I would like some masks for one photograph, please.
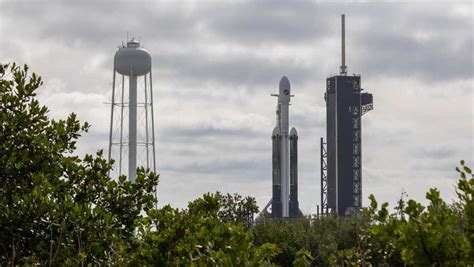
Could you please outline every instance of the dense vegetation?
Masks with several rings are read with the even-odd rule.
[[[356,265],[461,266],[474,264],[474,176],[463,161],[457,170],[460,176],[457,187],[457,201],[451,204],[444,202],[435,188],[426,193],[430,204],[426,207],[415,201],[402,199],[391,214],[386,202],[379,206],[374,197],[370,195],[371,205],[356,216],[347,219],[335,216],[315,217],[304,217],[294,220],[275,220],[263,219],[254,223],[253,219],[258,210],[254,198],[220,193],[207,194],[189,203],[186,209],[175,209],[168,205],[161,208],[155,208],[154,189],[158,182],[158,175],[142,168],[138,169],[136,183],[131,183],[123,176],[114,181],[109,175],[112,163],[104,159],[101,152],[81,158],[74,155],[76,141],[90,126],[86,123],[81,124],[73,113],[64,120],[52,120],[48,118],[48,110],[35,99],[36,90],[42,85],[41,77],[28,73],[28,68],[5,64],[0,67],[0,265],[127,265],[180,266],[184,265],[211,266],[314,265],[319,266]]]

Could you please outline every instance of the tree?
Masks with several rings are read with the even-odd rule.
[[[474,264],[474,200],[474,179],[471,169],[465,166],[465,162],[461,160],[461,166],[456,169],[460,175],[456,192],[459,199],[454,203],[448,204],[442,200],[437,189],[431,189],[425,194],[430,203],[425,207],[418,202],[411,199],[407,201],[402,197],[393,213],[389,213],[388,202],[379,206],[374,196],[370,195],[370,205],[356,216],[347,218],[330,215],[312,218],[306,217],[295,220],[269,219],[257,222],[256,226],[251,230],[254,235],[256,245],[267,243],[272,243],[278,246],[281,251],[270,260],[275,264],[283,266],[311,264],[317,266],[337,266],[341,265],[356,266],[400,266],[404,265],[423,266],[469,266]]]
[[[366,237],[378,243],[378,250],[374,250],[374,259],[378,259],[379,264],[381,259],[390,264],[398,257],[380,257],[384,255],[400,256],[404,263],[417,266],[462,266],[474,264],[472,236],[474,180],[471,170],[461,160],[461,168],[456,168],[461,177],[458,183],[457,194],[459,198],[458,202],[453,205],[449,205],[442,200],[438,190],[434,188],[427,192],[426,197],[430,204],[426,207],[414,200],[405,201],[401,199],[396,213],[388,214],[387,203],[382,204],[380,210],[374,197],[370,195],[371,203],[369,208],[365,209],[365,213],[371,221]]]
[[[301,249],[309,249],[308,244],[309,244],[308,240],[310,228],[309,221],[307,218],[302,217],[294,220],[280,219],[263,219],[262,221],[258,221],[252,231],[256,244],[259,245],[266,243],[272,243],[278,246],[280,253],[273,258],[272,262],[281,266],[289,266],[296,258],[297,251]]]
[[[189,203],[187,209],[181,210],[175,209],[168,205],[158,210],[151,210],[144,219],[144,223],[139,232],[141,241],[140,248],[132,257],[131,264],[136,265],[144,265],[151,264],[160,266],[164,265],[183,266],[191,265],[204,266],[259,266],[269,263],[269,259],[278,253],[277,246],[270,244],[254,245],[251,234],[244,230],[244,225],[240,222],[228,221],[227,217],[221,218],[222,205],[226,205],[230,209],[235,209],[234,205],[222,201],[222,194],[206,194],[202,197]],[[234,219],[237,213],[231,215]],[[241,199],[240,195],[235,199]]]
[[[458,182],[458,187],[456,192],[459,199],[458,203],[456,203],[456,207],[458,210],[461,217],[461,221],[467,238],[469,241],[471,249],[471,254],[469,258],[470,262],[474,262],[474,175],[469,167],[466,166],[464,161],[461,161],[461,168],[457,167],[456,170],[460,175],[461,178]]]
[[[134,231],[141,216],[140,211],[152,209],[154,202],[154,188],[157,183],[158,175],[142,169],[138,171],[137,183],[133,184],[122,177],[116,182],[108,176],[112,162],[107,162],[100,151],[94,156],[86,155],[82,160],[72,154],[76,148],[76,141],[89,127],[88,123],[80,124],[73,112],[64,120],[52,120],[48,118],[48,109],[36,100],[36,91],[42,84],[41,78],[34,73],[29,77],[27,66],[21,67],[15,65],[3,64],[0,68],[0,205],[0,260],[10,265],[21,263],[47,264],[108,263],[118,260],[117,247],[130,250],[134,247]]]
[[[218,212],[218,217],[224,222],[237,223],[241,223],[245,229],[249,229],[253,224],[254,220],[254,216],[258,211],[258,207],[255,198],[248,196],[244,198],[241,196],[235,193],[232,195],[228,193],[224,195],[217,191],[216,195],[220,200],[221,205]]]
[[[328,265],[337,265],[343,262],[345,258],[345,254],[351,253],[352,249],[357,246],[357,231],[358,227],[361,223],[361,218],[356,217],[350,218],[345,218],[331,215],[318,217],[301,217],[294,219],[266,219],[257,222],[255,226],[252,230],[256,245],[267,243],[272,243],[278,246],[280,251],[272,260],[273,263],[282,266],[289,266],[293,264],[301,265],[303,263],[310,260],[314,264],[325,266]]]

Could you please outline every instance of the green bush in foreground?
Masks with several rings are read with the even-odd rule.
[[[406,201],[402,198],[392,214],[388,209],[388,203],[383,203],[380,207],[372,194],[370,198],[370,206],[363,209],[361,213],[349,218],[343,218],[332,215],[322,216],[318,218],[304,217],[293,220],[287,220],[275,219],[258,222],[252,230],[256,244],[271,243],[276,244],[281,251],[270,261],[281,266],[298,265],[310,263],[316,266],[404,266],[468,266],[474,264],[474,206],[473,202],[474,190],[474,178],[470,169],[461,160],[461,166],[456,169],[460,175],[456,190],[458,199],[455,203],[449,205],[441,199],[438,189],[430,189],[426,196],[430,203],[425,207],[413,199]]]
[[[159,178],[153,173],[140,169],[137,176],[137,181],[134,185],[122,177],[117,181],[111,180],[108,174],[112,165],[102,157],[102,152],[98,152],[96,156],[86,155],[82,160],[72,154],[76,148],[76,141],[89,127],[88,123],[80,124],[75,114],[71,114],[64,120],[52,120],[48,118],[48,108],[41,106],[36,98],[36,90],[42,83],[41,78],[34,73],[29,77],[27,66],[21,67],[13,65],[0,65],[0,239],[0,265],[30,264],[69,265],[84,263],[106,264],[112,262],[120,262],[122,256],[116,253],[118,247],[124,247],[128,250],[132,250],[136,239],[134,232],[141,217],[141,212],[151,209],[154,203],[154,189]]]
[[[239,223],[223,222],[218,215],[221,208],[219,193],[215,195],[207,194],[201,198],[189,203],[188,208],[181,211],[165,205],[162,209],[150,211],[141,228],[139,236],[141,240],[140,247],[133,256],[132,263],[140,265],[155,264],[159,266],[166,265],[180,266],[192,264],[207,266],[244,266],[248,265],[257,266],[267,263],[269,259],[275,255],[277,251],[276,245],[264,244],[260,247],[254,247],[250,235],[244,231],[243,224]]]
[[[370,249],[374,263],[384,262],[389,263],[399,262],[399,257],[407,264],[417,266],[465,266],[474,263],[473,223],[474,217],[473,209],[474,177],[471,170],[461,160],[461,168],[456,168],[460,175],[457,190],[458,201],[450,206],[441,199],[438,189],[430,189],[426,196],[430,203],[426,208],[414,200],[400,201],[395,213],[389,214],[386,202],[379,208],[374,197],[370,195],[371,205],[363,211],[370,220],[370,225],[365,229],[363,237],[373,245]]]

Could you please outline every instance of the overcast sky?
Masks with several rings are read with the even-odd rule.
[[[279,79],[285,74],[289,79],[294,96],[290,110],[290,125],[297,128],[299,135],[299,186],[300,206],[304,213],[315,213],[320,197],[319,139],[325,135],[325,78],[337,73],[340,63],[340,13],[346,13],[346,39],[348,72],[362,75],[362,88],[374,95],[374,110],[363,116],[363,204],[368,205],[367,196],[372,193],[381,201],[388,201],[393,205],[404,189],[411,198],[422,200],[430,187],[437,187],[448,201],[455,197],[454,189],[457,179],[455,167],[462,158],[473,166],[474,153],[473,52],[473,2],[447,3],[327,3],[315,1],[113,1],[32,1],[0,1],[0,61],[27,64],[45,80],[39,92],[39,99],[50,108],[50,117],[62,118],[74,111],[79,118],[92,124],[91,131],[80,139],[78,154],[93,153],[99,149],[107,151],[110,109],[104,102],[110,102],[114,53],[127,36],[140,36],[142,44],[152,55],[158,171],[160,175],[159,203],[183,207],[191,200],[209,191],[235,192],[256,197],[261,208],[271,199],[271,133],[275,123],[276,99],[269,95],[277,92]]]

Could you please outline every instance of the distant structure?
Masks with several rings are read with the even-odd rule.
[[[110,123],[109,146],[108,160],[115,159],[115,164],[112,176],[115,177],[128,174],[129,180],[133,182],[136,180],[136,171],[138,165],[156,171],[153,104],[153,97],[151,63],[151,56],[148,51],[140,47],[140,43],[133,39],[128,41],[126,46],[121,45],[115,55],[112,88],[111,119]]]
[[[360,75],[347,76],[347,67],[345,63],[345,14],[341,18],[341,56],[342,60],[339,75],[327,78],[324,98],[326,102],[327,118],[327,137],[326,143],[321,137],[321,213],[337,213],[342,216],[348,216],[361,208],[362,196],[362,183],[361,116],[373,109],[373,94],[362,93]]]
[[[289,132],[289,108],[290,98],[294,96],[290,94],[290,83],[287,77],[283,76],[280,81],[279,86],[279,94],[271,94],[279,98],[278,99],[276,110],[276,126],[273,130],[272,137],[272,199],[263,210],[263,213],[270,214],[267,209],[271,204],[271,218],[293,218],[300,215],[298,199],[298,149],[297,151],[298,135],[296,129],[292,128]]]

